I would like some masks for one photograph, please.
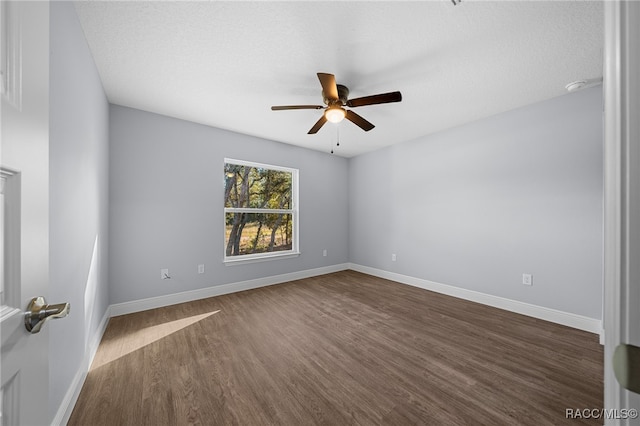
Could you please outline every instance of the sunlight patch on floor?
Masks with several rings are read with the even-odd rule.
[[[93,362],[91,366],[90,371],[105,365],[170,335],[202,320],[220,312],[220,310],[202,314],[173,321],[141,329],[118,339],[110,340],[104,339],[100,346]]]

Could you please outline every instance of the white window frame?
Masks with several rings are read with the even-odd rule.
[[[224,171],[226,164],[231,164],[256,168],[261,168],[291,173],[292,179],[292,192],[291,209],[270,209],[248,208],[238,208],[224,207],[224,199],[223,204],[224,211],[222,220],[223,230],[223,263],[230,266],[235,265],[296,257],[300,255],[299,246],[299,170],[292,168],[229,158],[225,158],[222,169]],[[226,215],[229,213],[262,213],[291,214],[293,222],[292,227],[292,250],[229,256],[226,255]]]

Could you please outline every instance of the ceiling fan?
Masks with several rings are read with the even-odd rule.
[[[335,123],[342,121],[345,118],[360,127],[365,131],[369,131],[375,127],[373,124],[351,110],[344,109],[345,106],[352,108],[369,105],[397,102],[402,101],[402,94],[398,91],[362,97],[348,100],[349,90],[345,85],[336,84],[335,77],[333,74],[323,73],[317,73],[322,89],[323,100],[326,106],[316,105],[271,106],[272,111],[303,109],[324,109],[324,113],[309,131],[308,134],[315,134],[328,121]]]

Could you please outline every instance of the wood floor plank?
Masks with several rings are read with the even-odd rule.
[[[600,424],[594,419],[565,420],[565,409],[603,408],[603,350],[596,335],[351,271],[342,272],[113,318],[111,319],[68,425],[118,425],[504,425],[525,425]]]

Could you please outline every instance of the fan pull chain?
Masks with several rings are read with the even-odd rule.
[[[336,125],[337,135],[337,140],[336,147],[339,146],[340,146],[339,137],[339,125],[340,124]],[[332,155],[334,152],[334,150],[332,146],[331,153]]]

